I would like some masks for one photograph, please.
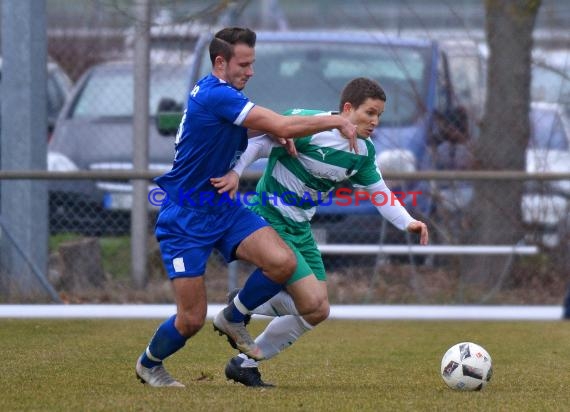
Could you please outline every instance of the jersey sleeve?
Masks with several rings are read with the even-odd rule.
[[[244,170],[255,161],[261,158],[267,158],[273,148],[278,146],[276,142],[271,138],[265,134],[249,139],[247,148],[241,155],[233,169],[240,177]]]
[[[221,84],[210,91],[209,105],[211,110],[218,116],[238,126],[242,124],[250,110],[254,107],[254,103],[250,101],[243,93],[226,84]]]
[[[415,220],[407,211],[396,199],[392,194],[391,190],[387,186],[383,179],[382,180],[374,184],[365,187],[365,190],[370,194],[371,198],[375,198],[381,193],[383,199],[390,199],[375,206],[383,217],[399,229],[401,230],[405,230],[411,222]]]

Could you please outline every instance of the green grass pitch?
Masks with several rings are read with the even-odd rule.
[[[226,341],[212,330],[211,322],[179,352],[166,361],[166,367],[186,388],[151,388],[135,379],[134,364],[160,320],[87,320],[1,319],[0,324],[0,342],[2,353],[0,380],[0,411],[7,411],[256,411],[508,411],[567,411],[570,407],[570,322],[386,321],[328,320],[275,359],[261,364],[263,379],[279,385],[274,389],[254,389],[226,381],[223,372],[226,361],[235,354]],[[458,341],[473,341],[485,347],[493,358],[494,375],[488,386],[481,392],[456,392],[446,387],[439,375],[440,360],[446,349]],[[266,322],[256,319],[249,327],[252,333],[258,333]]]

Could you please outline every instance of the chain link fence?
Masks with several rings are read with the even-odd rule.
[[[343,2],[213,1],[191,2],[170,0],[153,2],[150,32],[149,169],[158,173],[169,169],[174,154],[173,137],[160,134],[156,126],[157,109],[170,109],[184,103],[194,77],[209,70],[207,57],[194,53],[202,35],[226,24],[248,25],[257,30],[303,31],[345,29],[385,45],[346,48],[323,37],[324,47],[311,54],[316,38],[296,49],[273,45],[260,36],[257,49],[256,74],[244,92],[255,102],[278,111],[296,107],[336,110],[341,89],[352,76],[375,77],[387,91],[386,113],[375,135],[380,167],[390,188],[401,195],[412,214],[428,223],[434,246],[478,245],[477,229],[484,217],[472,214],[476,202],[493,203],[496,214],[513,226],[512,245],[538,245],[538,255],[469,256],[450,254],[324,254],[331,303],[437,303],[560,304],[568,283],[570,232],[569,205],[570,183],[570,53],[564,29],[570,20],[570,6],[544,0],[537,20],[531,68],[530,138],[521,172],[566,174],[565,179],[503,180],[499,170],[495,177],[478,180],[463,172],[475,171],[481,158],[492,159],[502,142],[482,153],[475,152],[485,108],[488,48],[484,35],[485,11],[481,1],[364,2],[347,5]],[[131,260],[132,177],[111,176],[133,169],[134,43],[134,13],[131,2],[106,0],[79,1],[47,0],[48,52],[52,64],[74,85],[53,85],[67,96],[48,136],[48,171],[111,173],[106,177],[43,180],[49,192],[49,269],[32,268],[25,257],[34,252],[20,251],[3,229],[0,238],[23,264],[22,273],[4,273],[0,263],[2,302],[57,300],[72,302],[172,302],[172,296],[152,230],[160,201],[149,195],[148,206],[147,287],[133,288]],[[383,220],[369,200],[358,206],[352,197],[348,206],[320,208],[313,223],[314,236],[321,245],[416,245],[417,239],[396,230]],[[206,271],[209,301],[223,303],[229,285],[241,285],[252,268],[243,262],[229,268],[217,253],[213,253]],[[509,193],[495,193],[494,198],[478,198],[478,187],[492,189],[507,181]],[[242,182],[241,191],[254,191],[260,170],[254,170]],[[412,173],[442,171],[448,175],[417,178]],[[473,276],[473,267],[481,271],[481,276]],[[151,193],[154,187],[146,175]]]

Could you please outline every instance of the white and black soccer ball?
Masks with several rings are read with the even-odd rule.
[[[450,347],[444,355],[441,362],[441,375],[445,383],[451,388],[456,390],[471,391],[475,391],[483,389],[492,377],[492,360],[490,355],[484,348],[477,344],[470,342],[461,342]]]

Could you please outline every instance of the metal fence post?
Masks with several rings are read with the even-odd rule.
[[[137,171],[144,171],[148,170],[149,134],[149,109],[148,105],[149,99],[149,43],[150,11],[149,0],[140,0],[135,3],[135,13],[136,17],[135,28],[136,33],[134,57],[134,99],[133,168]],[[131,257],[132,279],[137,288],[143,288],[148,280],[147,268],[148,214],[148,181],[140,179],[133,180],[133,199],[131,215]]]
[[[1,107],[2,123],[0,145],[1,170],[45,170],[47,137],[46,79],[47,49],[45,0],[4,0],[1,5],[2,58]],[[48,207],[46,181],[1,181],[1,204],[0,209],[6,228],[19,248],[31,259],[32,266],[45,273],[47,272],[48,240]],[[30,268],[17,254],[7,238],[3,237],[0,241],[1,263],[11,283],[29,282]],[[33,296],[36,291],[33,284],[25,284],[17,288],[20,294]]]

